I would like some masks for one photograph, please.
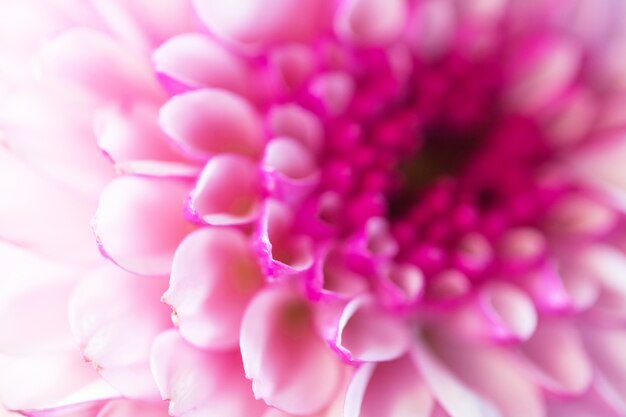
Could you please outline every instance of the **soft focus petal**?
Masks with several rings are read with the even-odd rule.
[[[205,89],[179,95],[173,98],[161,108],[160,123],[164,131],[184,150],[201,158],[206,158],[215,153],[231,152],[253,157],[260,156],[263,141],[260,120],[254,109],[240,97],[225,90],[215,89]]]
[[[173,262],[169,288],[163,296],[165,302],[172,306],[181,335],[188,341],[197,346],[216,349],[231,348],[238,344],[240,324],[243,313],[252,295],[260,286],[262,282],[261,272],[254,255],[244,234],[237,230],[233,229],[207,227],[196,231],[186,237],[177,249]]]
[[[153,339],[162,331],[171,326],[168,309],[158,299],[167,286],[164,278],[144,277],[136,276],[113,266],[108,266],[86,276],[75,289],[69,304],[69,317],[73,332],[79,342],[82,353],[86,360],[90,361],[103,377],[125,396],[137,398],[158,398],[158,394],[150,373],[148,358]],[[114,305],[109,300],[115,300]]]
[[[209,29],[224,39],[244,44],[265,44],[282,41],[306,41],[312,38],[322,26],[322,19],[330,3],[326,0],[307,0],[303,1],[291,0],[242,0],[236,3],[227,3],[217,0],[193,0],[197,13]]]
[[[342,369],[338,359],[316,333],[310,308],[294,291],[287,287],[276,287],[266,289],[257,294],[248,307],[244,315],[241,332],[241,349],[246,376],[252,380],[255,396],[262,399],[269,405],[294,414],[310,414],[318,411],[329,404],[341,379]]]
[[[367,297],[356,297],[346,305],[339,319],[335,343],[338,349],[351,360],[380,362],[395,359],[405,353],[409,346],[410,341],[408,329],[402,321]]]
[[[192,218],[204,223],[214,225],[232,225],[248,223],[256,218],[260,210],[261,188],[261,176],[260,169],[254,161],[242,156],[229,154],[215,156],[208,161],[201,174],[195,187],[190,196],[188,203],[188,209]]]
[[[421,379],[415,365],[407,355],[394,361],[376,364],[372,363],[364,364],[355,372],[347,393],[345,413],[345,417],[375,417],[379,416],[400,417],[429,417],[434,407],[434,400],[428,388]]]
[[[158,86],[151,75],[151,70],[145,61],[139,59],[112,38],[104,33],[85,28],[74,28],[63,33],[48,44],[43,51],[41,59],[44,71],[51,76],[64,82],[82,86],[87,91],[108,99],[124,99],[142,97],[159,97]],[[104,61],[107,65],[103,66]]]
[[[261,416],[265,408],[263,403],[253,398],[249,382],[244,378],[241,363],[241,358],[238,351],[220,352],[205,351],[191,346],[180,337],[175,330],[164,333],[156,340],[152,351],[151,365],[155,380],[163,398],[169,401],[169,415],[176,417],[238,417],[243,416],[250,417]]]
[[[167,87],[172,83],[176,83],[188,88],[216,87],[232,91],[245,96],[249,88],[250,74],[243,61],[208,37],[197,34],[190,33],[171,38],[157,49],[153,55],[155,70],[164,77]]]
[[[588,388],[592,380],[592,370],[590,360],[584,349],[581,338],[575,327],[565,321],[544,318],[539,324],[533,336],[521,346],[521,351],[526,358],[538,382],[550,390],[560,393],[581,393]]]
[[[182,239],[192,228],[182,215],[188,186],[184,182],[166,179],[149,179],[127,176],[121,177],[110,183],[101,195],[98,210],[94,220],[94,230],[99,244],[104,253],[120,266],[131,271],[146,275],[156,275],[169,273],[171,263],[176,247]]]

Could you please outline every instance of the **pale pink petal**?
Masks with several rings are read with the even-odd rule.
[[[330,403],[342,378],[342,368],[338,359],[316,333],[310,306],[295,291],[288,287],[277,286],[263,290],[254,297],[244,315],[241,334],[241,349],[246,376],[252,380],[255,396],[262,399],[269,405],[294,414],[309,414],[319,411]]]
[[[444,0],[426,0],[418,3],[414,9],[407,29],[410,45],[417,54],[429,60],[433,60],[437,59],[446,53],[450,48],[454,39],[456,19],[454,5],[452,1]]]
[[[596,417],[619,417],[626,404],[623,402],[623,398],[618,399],[620,404],[616,406],[605,400],[599,392],[599,388],[593,388],[582,395],[574,397],[564,397],[550,398],[547,402],[547,417],[587,417],[591,416]]]
[[[326,114],[333,116],[337,116],[343,113],[347,108],[353,98],[356,87],[353,78],[347,73],[339,71],[334,71],[319,74],[312,80],[309,86],[309,91],[314,100],[316,100]]]
[[[580,276],[579,280],[590,280],[597,284],[604,292],[622,297],[626,297],[626,282],[623,277],[626,272],[626,260],[622,251],[612,246],[606,244],[598,243],[599,244],[589,245],[575,258],[562,260],[569,267],[564,271],[575,275],[570,278],[575,279]]]
[[[139,415],[147,417],[168,417],[167,406],[164,402],[152,402],[123,399],[113,399],[111,400],[105,400],[95,401],[47,409],[19,411],[20,413],[28,417],[134,417]]]
[[[293,229],[296,219],[295,214],[289,206],[277,200],[267,199],[254,237],[254,245],[263,267],[265,275],[269,278],[274,279],[288,274],[292,274],[304,271],[313,265],[314,258],[311,238],[293,233]]]
[[[75,345],[67,320],[67,305],[74,283],[70,280],[49,279],[48,281],[33,288],[23,290],[12,296],[4,297],[0,305],[0,352],[7,354],[15,354],[51,352],[61,349],[71,349]],[[24,279],[21,275],[13,276],[4,274],[4,280]]]
[[[326,0],[240,0],[235,3],[231,3],[218,0],[193,0],[196,10],[203,22],[212,31],[224,39],[244,44],[263,45],[270,43],[283,41],[307,41],[317,34],[323,23],[322,19],[329,8],[330,2]]]
[[[139,160],[150,160],[179,161],[183,158],[176,152],[169,139],[161,130],[158,125],[158,109],[154,105],[147,103],[136,103],[132,106],[112,106],[100,110],[95,114],[94,128],[98,141],[98,145],[111,159],[117,163]]]
[[[113,180],[101,194],[99,207],[93,222],[96,238],[104,253],[116,263],[124,268],[140,274],[151,275],[168,274],[175,249],[184,236],[192,230],[192,226],[185,221],[183,214],[184,203],[188,188],[185,182],[165,179],[150,179],[126,176]]]
[[[93,401],[118,397],[118,393],[102,380],[91,365],[82,359],[75,348],[53,353],[11,356],[0,354],[0,368],[2,372],[0,379],[0,402],[10,409],[17,410],[47,408],[53,408]]]
[[[215,89],[205,89],[178,95],[171,99],[161,108],[160,117],[160,124],[165,132],[184,150],[204,160],[215,153],[231,152],[253,157],[259,157],[263,146],[263,134],[260,118],[251,105],[242,98],[225,90]]]
[[[95,210],[97,203],[96,198],[79,194],[56,182],[31,170],[15,156],[0,147],[0,192],[3,198],[0,208],[0,236],[5,240],[35,251],[45,256],[72,262],[92,262],[100,257],[93,241],[93,235],[88,228],[89,220]],[[29,219],[26,221],[16,221],[16,219]]]
[[[458,379],[430,350],[430,348],[417,343],[411,353],[411,355],[417,366],[424,380],[429,387],[434,397],[445,411],[447,411],[451,417],[500,417],[498,412],[493,403],[486,399],[479,396],[470,388]]]
[[[539,322],[534,334],[530,339],[520,346],[520,351],[527,360],[527,367],[531,369],[538,383],[550,390],[559,393],[579,394],[585,391],[591,383],[593,374],[590,359],[585,351],[581,338],[576,328],[568,322],[560,319],[543,317]]]
[[[155,70],[170,82],[178,83],[188,88],[216,87],[232,91],[245,96],[249,88],[250,75],[244,61],[207,36],[193,33],[189,33],[171,38],[158,48],[153,55]]]
[[[273,139],[267,144],[263,162],[266,169],[275,170],[289,178],[297,180],[309,177],[317,173],[316,161],[310,151],[303,145],[299,142],[287,137],[279,137]]]
[[[579,88],[568,94],[562,99],[558,101],[552,113],[545,122],[546,140],[554,146],[560,148],[572,148],[582,141],[589,133],[594,126],[601,112],[599,111],[600,105],[599,101],[591,91],[587,91],[587,89]]]
[[[456,377],[483,398],[493,404],[498,411],[496,415],[504,417],[539,417],[545,415],[545,408],[542,394],[539,388],[524,371],[524,368],[517,365],[512,355],[506,350],[490,344],[477,343],[467,340],[462,337],[456,337],[440,331],[441,336],[431,337],[434,351]],[[439,400],[444,407],[449,407],[440,396]],[[448,412],[454,416],[453,410],[449,408]]]
[[[405,25],[408,12],[408,6],[406,0],[345,0],[341,5],[336,15],[334,24],[336,33],[342,38],[356,43],[368,45],[380,45],[390,42],[399,36]]]
[[[609,401],[613,403],[621,409],[626,406],[625,397],[626,399],[626,363],[623,359],[623,353],[626,346],[626,336],[621,329],[616,329],[602,328],[598,326],[586,325],[579,327],[584,340],[587,351],[594,364],[595,372],[594,378],[602,395]]]
[[[289,44],[281,48],[274,49],[269,57],[274,72],[273,76],[276,80],[279,86],[283,87],[286,92],[295,92],[307,82],[314,72],[316,68],[315,56],[309,47],[301,44]]]
[[[188,209],[192,217],[207,224],[218,225],[229,225],[249,223],[259,215],[261,200],[261,174],[260,169],[254,161],[239,155],[226,154],[215,156],[208,161],[200,176],[196,185],[190,196],[188,203]]]
[[[340,352],[344,353],[349,360],[375,362],[391,360],[397,358],[406,352],[410,343],[409,329],[401,319],[391,313],[386,311],[368,296],[362,296],[354,299],[348,303],[339,318],[335,343]]]
[[[268,122],[274,136],[290,137],[299,141],[310,149],[314,154],[318,153],[323,145],[323,127],[316,115],[305,109],[295,104],[285,104],[287,105],[276,106],[271,109],[268,115]]]
[[[188,341],[197,346],[216,349],[232,348],[238,344],[240,325],[244,310],[253,294],[260,286],[262,282],[261,272],[245,235],[238,230],[232,229],[207,227],[196,231],[186,237],[177,249],[173,262],[169,288],[162,299],[173,308],[181,335]]]
[[[167,405],[162,402],[146,402],[123,399],[109,401],[95,417],[134,417],[138,416],[145,417],[167,417],[168,415]]]
[[[110,30],[121,38],[126,43],[138,48],[153,48],[172,36],[195,27],[194,16],[190,2],[174,0],[160,0],[157,8],[151,0],[90,0]]]
[[[113,266],[108,265],[82,279],[76,288],[69,303],[69,317],[73,332],[77,339],[84,358],[92,363],[102,376],[125,396],[136,398],[158,398],[158,393],[150,372],[148,360],[150,349],[154,338],[162,331],[171,326],[169,309],[160,302],[160,297],[166,288],[166,278],[141,277],[123,271]]]
[[[617,133],[593,142],[588,146],[583,147],[577,152],[573,153],[568,157],[568,161],[575,170],[581,180],[592,185],[599,187],[606,190],[617,197],[619,202],[623,204],[624,198],[623,194],[626,189],[626,175],[620,165],[626,154],[626,144],[621,133]],[[624,103],[618,103],[617,109],[624,110]],[[618,125],[623,126],[623,121],[620,121]]]
[[[29,417],[90,417],[97,416],[107,402],[106,400],[97,401],[73,405],[50,408],[27,410],[20,410],[20,414]],[[14,417],[13,413],[7,417]],[[2,417],[6,417],[3,413]]]
[[[85,195],[96,196],[101,188],[112,178],[113,172],[108,161],[95,146],[96,140],[93,133],[93,114],[94,102],[70,89],[65,90],[61,93],[53,88],[38,85],[22,89],[17,93],[4,98],[0,104],[0,112],[3,128],[2,142],[36,171]]]
[[[392,307],[410,306],[417,304],[423,294],[425,279],[421,270],[412,264],[399,264],[393,263],[388,270],[380,276],[381,295],[383,302]]]
[[[151,75],[151,69],[147,61],[142,60],[105,33],[86,28],[74,28],[67,31],[48,43],[42,52],[41,60],[45,73],[61,81],[80,86],[88,92],[93,93],[105,99],[136,99],[142,97],[153,98],[160,97],[158,86]]]
[[[554,235],[568,239],[579,237],[591,237],[602,236],[614,229],[617,223],[618,219],[616,212],[605,204],[590,197],[582,194],[573,194],[561,198],[549,211],[546,215],[545,224],[545,228]]]
[[[501,238],[497,241],[495,250],[499,260],[506,268],[513,272],[519,269],[526,269],[539,261],[545,254],[547,245],[545,236],[539,230],[528,227],[519,227],[517,228],[512,228],[504,233]]]
[[[482,311],[489,321],[489,331],[494,338],[506,340],[508,339],[523,340],[529,339],[537,326],[538,316],[532,301],[530,297],[523,291],[509,284],[502,282],[493,282],[482,287],[479,299],[479,303]]]
[[[169,401],[169,414],[174,417],[254,417],[261,416],[266,408],[263,403],[253,398],[249,382],[244,377],[239,351],[217,352],[207,351],[196,348],[186,342],[176,331],[172,330],[161,334],[154,344],[151,357],[151,368],[162,398]]]
[[[345,405],[345,417],[377,417],[381,416],[396,417],[430,417],[434,406],[434,402],[431,392],[422,380],[414,364],[407,355],[394,361],[376,364],[370,363],[362,365],[355,373],[349,387]]]
[[[581,58],[581,52],[578,46],[570,40],[556,36],[552,37],[547,36],[530,42],[517,53],[525,57],[521,63],[517,61],[509,63],[511,79],[506,92],[506,98],[508,105],[514,109],[533,112],[538,110],[555,98],[570,86],[579,71]]]

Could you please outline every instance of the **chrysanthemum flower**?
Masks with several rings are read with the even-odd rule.
[[[626,414],[626,224],[624,217],[626,169],[626,3],[621,0],[90,0],[3,0],[0,4],[0,196],[0,285],[0,398],[6,407],[28,416],[321,417],[618,417]]]

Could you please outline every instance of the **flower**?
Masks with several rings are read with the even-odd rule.
[[[331,0],[145,1],[3,0],[0,75],[1,170],[0,257],[4,275],[0,308],[0,401],[27,416],[114,416],[235,417],[500,416],[617,416],[626,413],[625,312],[626,231],[621,163],[626,147],[626,69],[624,62],[626,4],[618,0]]]

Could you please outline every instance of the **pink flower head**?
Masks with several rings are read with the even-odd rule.
[[[0,271],[0,402],[26,416],[321,417],[618,417],[626,414],[626,221],[624,216],[626,181],[626,4],[621,0],[114,0],[0,0]]]

